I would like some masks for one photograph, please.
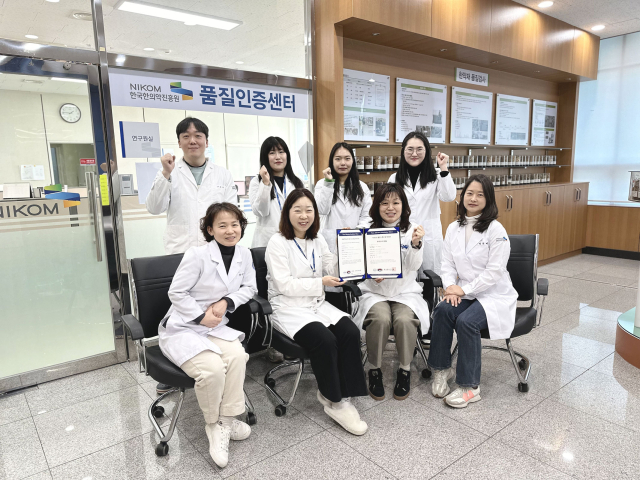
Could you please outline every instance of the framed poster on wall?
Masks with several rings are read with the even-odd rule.
[[[396,142],[400,143],[409,132],[418,131],[426,135],[430,143],[445,143],[446,123],[447,86],[407,79],[396,78]]]
[[[555,146],[558,105],[556,102],[543,101],[533,99],[533,105],[531,141],[532,146]]]
[[[500,94],[496,94],[495,145],[528,145],[529,135],[530,99],[522,97]]]
[[[491,136],[492,122],[493,93],[457,87],[453,86],[452,91],[451,114],[451,126],[450,143],[489,145]]]
[[[347,69],[343,69],[343,100],[344,122],[344,140],[389,142],[389,114],[390,80],[389,76]]]

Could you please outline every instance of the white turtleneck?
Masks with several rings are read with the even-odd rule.
[[[470,216],[465,216],[466,223],[465,228],[465,246],[467,245],[471,237],[473,232],[473,228],[481,214],[477,214],[476,216],[468,217]]]
[[[400,221],[400,219],[399,219],[393,223],[388,223],[383,220],[382,223],[383,227],[388,228],[394,227],[398,225]]]

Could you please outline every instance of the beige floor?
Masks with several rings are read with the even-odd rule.
[[[324,414],[315,397],[316,385],[312,375],[304,376],[293,406],[282,419],[274,416],[272,404],[259,382],[270,365],[261,355],[250,359],[246,384],[257,410],[258,421],[248,441],[231,443],[229,467],[221,471],[210,461],[203,420],[192,392],[188,395],[168,456],[160,459],[153,454],[157,439],[146,416],[156,386],[152,379],[136,373],[136,364],[118,365],[52,382],[15,395],[0,397],[0,479],[209,479],[222,477],[268,479],[392,478],[537,479],[559,478],[622,479],[640,478],[640,372],[613,353],[617,315],[635,306],[639,262],[586,255],[582,255],[540,268],[539,276],[548,278],[551,285],[541,326],[525,337],[514,340],[514,345],[532,359],[531,388],[527,394],[518,393],[515,373],[507,356],[491,351],[483,355],[482,401],[462,410],[451,409],[430,395],[430,382],[420,378],[421,362],[414,362],[412,393],[406,401],[359,399],[355,402],[371,428],[364,437],[354,437],[341,430]],[[397,361],[392,350],[384,364],[385,382],[391,392]],[[291,376],[279,380],[278,387],[284,391],[291,385]],[[166,414],[171,415],[174,402],[169,402]]]

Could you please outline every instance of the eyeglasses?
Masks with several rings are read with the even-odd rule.
[[[425,150],[424,148],[420,147],[419,147],[415,149],[412,147],[408,147],[410,148],[406,148],[405,151],[410,154],[413,154],[414,152],[419,155],[424,154]]]

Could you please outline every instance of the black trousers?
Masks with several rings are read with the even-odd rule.
[[[344,398],[368,395],[363,366],[361,360],[360,337],[360,330],[349,317],[343,317],[337,324],[326,327],[321,322],[312,322],[301,329],[294,335],[294,340],[307,351],[320,391],[324,397],[333,402],[338,402]]]

